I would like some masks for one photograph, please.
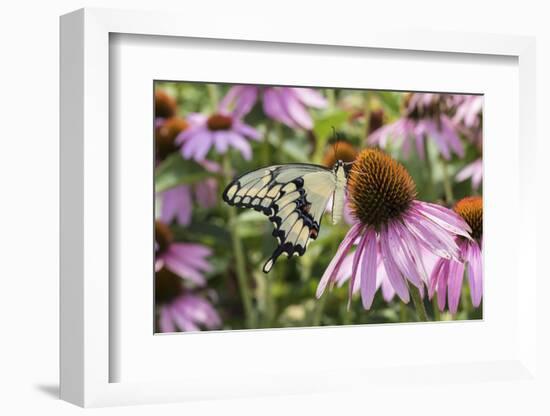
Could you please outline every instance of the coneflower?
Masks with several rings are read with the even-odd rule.
[[[429,293],[430,299],[436,291],[439,309],[444,310],[447,298],[449,310],[453,314],[457,312],[465,268],[467,268],[468,278],[472,303],[474,307],[479,307],[482,297],[483,287],[482,245],[483,223],[483,205],[482,198],[477,196],[462,199],[455,205],[454,210],[464,219],[471,229],[471,238],[457,237],[457,242],[463,262],[458,262],[452,259],[441,259],[436,263],[430,276]]]
[[[211,271],[212,267],[206,258],[213,253],[210,248],[201,244],[193,243],[175,242],[174,237],[169,227],[164,223],[157,220],[155,223],[155,272],[160,272],[164,267],[182,279],[197,286],[203,286],[207,283],[204,274]]]
[[[387,124],[371,133],[368,137],[368,144],[377,145],[382,148],[386,148],[388,144],[392,142],[400,145],[406,158],[414,145],[420,158],[425,158],[425,142],[428,137],[434,142],[439,152],[443,158],[449,160],[453,153],[463,158],[464,150],[456,130],[456,126],[448,115],[455,101],[455,96],[448,94],[416,93],[407,96],[405,103],[405,115],[391,124]]]
[[[176,144],[181,146],[181,154],[186,159],[193,159],[198,162],[203,161],[211,148],[215,148],[216,152],[220,154],[225,154],[231,146],[239,151],[246,160],[252,159],[252,149],[247,139],[258,141],[261,139],[261,134],[254,128],[244,123],[241,119],[230,113],[216,112],[208,116],[198,113],[188,114],[187,119],[190,125],[189,128],[178,135],[175,140]]]
[[[198,331],[202,329],[210,330],[219,328],[221,325],[221,320],[215,309],[209,301],[198,292],[184,288],[182,282],[181,278],[166,268],[163,268],[155,274],[155,303],[157,308],[158,314],[157,322],[159,331],[163,333],[181,331]]]
[[[231,88],[221,102],[219,107],[223,110],[230,111],[237,117],[242,117],[251,110],[259,95],[263,103],[263,111],[267,116],[292,128],[302,128],[308,130],[313,129],[313,121],[307,107],[318,108],[325,108],[327,105],[327,101],[318,91],[308,88],[286,87],[261,87],[250,85],[238,85]]]
[[[360,291],[364,309],[370,309],[377,287],[377,270],[380,257],[389,280],[396,293],[402,301],[408,302],[410,298],[407,280],[421,291],[428,278],[421,254],[424,249],[442,258],[460,260],[460,251],[455,239],[457,235],[469,239],[470,228],[462,218],[454,212],[442,206],[416,200],[416,185],[406,169],[399,163],[383,152],[375,149],[364,149],[358,156],[351,169],[348,180],[348,194],[351,211],[357,221],[349,230],[321,279],[317,289],[317,298],[322,295],[327,285],[334,283],[348,251],[356,242],[357,248],[354,255],[349,285],[351,298],[356,278],[360,277]]]
[[[345,140],[338,140],[331,144],[331,145],[325,152],[322,163],[325,167],[331,168],[340,160],[344,162],[352,162],[357,158],[358,152],[352,144]]]

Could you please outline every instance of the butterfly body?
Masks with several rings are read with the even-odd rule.
[[[252,208],[266,215],[274,226],[273,236],[277,238],[278,246],[262,268],[267,274],[281,253],[290,256],[304,254],[309,243],[317,238],[320,228],[321,218],[332,196],[332,223],[337,223],[342,217],[346,179],[346,164],[339,160],[331,170],[323,166],[310,164],[296,164],[276,165],[258,169],[239,176],[228,185],[223,193],[224,202],[238,207]]]

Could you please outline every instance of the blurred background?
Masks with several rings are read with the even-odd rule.
[[[155,236],[156,242],[155,293],[157,332],[408,322],[417,320],[413,308],[380,289],[370,310],[366,312],[357,298],[347,308],[348,284],[335,288],[317,300],[315,294],[318,282],[351,224],[349,215],[337,225],[332,225],[329,218],[323,218],[319,235],[302,257],[281,258],[268,275],[260,269],[277,244],[271,235],[273,228],[267,217],[256,211],[231,207],[223,202],[220,194],[234,176],[268,165],[288,163],[313,163],[331,167],[336,160],[353,161],[359,151],[367,147],[381,147],[407,168],[417,185],[418,199],[451,207],[462,197],[482,194],[482,96],[467,95],[213,84],[174,82],[155,82],[155,135],[156,157],[155,183],[156,201]],[[473,308],[465,278],[458,314],[438,311],[434,300],[424,300],[430,320],[480,319],[483,307]]]

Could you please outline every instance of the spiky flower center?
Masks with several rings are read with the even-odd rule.
[[[165,92],[161,90],[155,90],[155,117],[166,118],[172,117],[176,114],[177,106],[176,100]]]
[[[348,142],[344,140],[338,140],[329,147],[325,153],[322,164],[327,167],[332,168],[337,161],[341,160],[344,162],[353,162],[358,154],[357,150]]]
[[[174,142],[179,133],[187,129],[188,123],[183,119],[179,117],[171,117],[164,122],[161,126],[157,128],[155,137],[156,139],[157,154],[160,159],[164,159],[169,154],[177,150],[178,146]]]
[[[233,121],[231,117],[221,114],[217,113],[208,118],[207,123],[208,129],[212,131],[229,130],[232,126]]]
[[[173,235],[171,231],[167,225],[162,222],[157,220],[155,223],[155,240],[158,246],[158,252],[161,253],[167,250],[167,249],[173,241]]]
[[[454,211],[463,218],[472,230],[471,236],[478,241],[481,239],[483,231],[483,204],[482,197],[476,196],[464,198],[457,202],[454,208]]]
[[[178,276],[169,270],[164,267],[161,270],[155,273],[155,298],[157,303],[169,303],[171,302],[182,293],[183,289],[182,284],[182,279]]]
[[[416,196],[416,185],[407,171],[402,165],[380,150],[372,149],[365,149],[359,154],[352,167],[349,175],[348,186],[350,207],[355,217],[364,224],[372,226],[378,229],[392,219],[400,217],[408,208]]]

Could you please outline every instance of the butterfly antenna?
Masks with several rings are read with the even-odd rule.
[[[331,126],[333,131],[333,138],[334,144],[333,148],[335,160],[337,158],[338,152],[337,153],[338,147],[338,142],[337,133],[334,126]]]

